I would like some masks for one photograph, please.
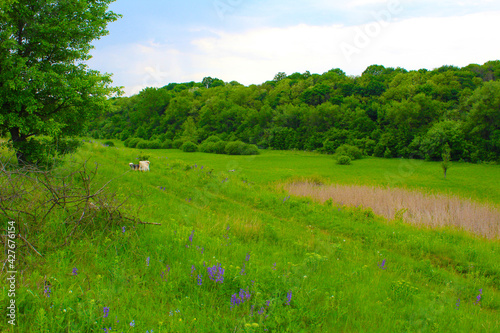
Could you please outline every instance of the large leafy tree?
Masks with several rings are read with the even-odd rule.
[[[115,0],[0,0],[0,134],[4,135],[9,133],[20,164],[30,162],[30,142],[34,135],[44,135],[61,137],[75,135],[85,130],[86,124],[105,108],[107,97],[119,90],[111,86],[110,75],[91,70],[84,62],[89,59],[93,41],[107,34],[106,25],[120,16],[108,10],[109,4]]]

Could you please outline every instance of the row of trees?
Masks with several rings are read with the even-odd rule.
[[[401,68],[388,68],[378,65],[369,66],[361,76],[349,76],[339,69],[333,69],[323,74],[297,73],[290,75],[278,73],[274,79],[259,85],[244,86],[234,81],[229,83],[208,77],[199,83],[170,84],[161,88],[147,88],[132,97],[114,98],[109,112],[94,122],[90,133],[97,138],[118,138],[124,140],[130,137],[159,141],[182,139],[198,144],[213,134],[226,141],[238,140],[257,145],[261,148],[315,150],[332,153],[341,145],[347,144],[360,148],[365,154],[384,157],[408,157],[440,160],[444,145],[449,144],[451,160],[480,161],[497,161],[500,155],[500,61],[491,61],[481,65],[470,65],[463,68],[446,66],[433,70],[408,71]]]

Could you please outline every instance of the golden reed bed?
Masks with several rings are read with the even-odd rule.
[[[383,216],[389,219],[394,219],[397,212],[404,212],[402,216],[403,220],[409,223],[434,227],[445,226],[454,226],[491,239],[498,239],[500,235],[500,210],[491,206],[451,196],[439,194],[424,194],[420,192],[407,190],[399,188],[387,188],[351,185],[319,185],[307,182],[298,182],[284,185],[285,189],[292,195],[312,197],[322,202],[331,199],[335,203],[352,206],[360,205],[371,208],[375,214]]]

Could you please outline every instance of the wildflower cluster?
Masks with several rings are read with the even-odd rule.
[[[270,306],[271,301],[269,299],[266,303],[265,308],[263,305],[258,312],[258,314],[262,316]],[[250,316],[253,316],[254,307],[253,305],[251,311]],[[267,317],[269,315],[266,315],[266,319]]]
[[[287,298],[286,305],[290,305],[290,304],[292,297],[292,291],[290,290],[287,294]]]
[[[200,273],[197,278],[197,284],[201,286],[202,284],[202,276]]]
[[[46,297],[50,297],[51,291],[50,285],[45,285],[44,293]]]
[[[220,264],[219,262],[218,264],[212,267],[207,267],[208,272],[209,276],[210,279],[216,282],[218,282],[222,284],[224,280],[224,270]]]
[[[233,308],[236,306],[237,306],[242,303],[251,298],[251,294],[243,289],[240,289],[240,290],[239,294],[236,294],[236,293],[231,296],[231,308]]]
[[[104,307],[103,310],[104,313],[103,317],[106,318],[108,317],[109,313],[109,307]]]

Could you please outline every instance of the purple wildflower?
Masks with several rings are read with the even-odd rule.
[[[290,304],[292,297],[292,291],[290,290],[287,294],[287,300],[286,304],[289,305],[290,305]]]
[[[240,290],[239,294],[236,294],[236,293],[231,296],[231,308],[233,308],[238,305],[244,302],[249,299],[250,299],[251,295],[249,292],[244,290],[245,289],[240,289]]]
[[[104,307],[103,310],[104,314],[104,318],[107,318],[109,314],[109,307]]]
[[[231,297],[231,309],[240,304],[241,301],[240,298],[238,298],[237,294],[233,294]]]
[[[246,258],[245,260],[248,261],[250,260],[250,253],[251,252],[247,253]]]
[[[191,235],[189,237],[189,241],[192,243],[193,238],[195,231],[193,228]]]
[[[276,263],[277,265],[276,261],[273,266],[273,270],[276,270]]]
[[[197,284],[201,286],[202,284],[202,276],[203,275],[199,274],[197,280]]]
[[[146,260],[147,266],[149,266],[150,257],[147,257]]]
[[[263,314],[265,310],[264,307],[261,307],[261,308],[258,312],[259,315],[262,315]]]
[[[50,297],[51,291],[50,285],[46,285],[44,291],[44,292],[46,296],[46,297]]]
[[[75,267],[74,266],[72,273],[72,274],[76,276],[78,273],[78,269]]]
[[[218,264],[212,267],[207,267],[208,272],[209,274],[209,278],[214,281],[222,284],[224,279],[224,270],[220,264],[219,262]]]
[[[244,263],[240,273],[242,275],[246,275],[245,270],[245,265]]]
[[[191,274],[192,276],[195,270],[196,270],[195,265],[192,265],[191,270]]]
[[[122,233],[126,233],[125,232],[126,229],[124,225],[122,228]]]
[[[135,327],[135,320],[133,320],[130,324],[131,327]]]
[[[459,298],[456,305],[456,309],[458,310],[460,305],[460,298]]]
[[[166,271],[162,271],[161,275],[162,279],[166,279],[165,280],[167,279],[168,272],[169,274],[170,268],[168,264],[166,267]]]
[[[384,259],[378,266],[382,269],[386,270],[384,269],[387,269],[385,267],[386,259]]]
[[[476,298],[476,303],[474,304],[478,304],[481,300],[482,296],[481,297],[482,293],[482,289],[479,290],[479,294]]]

